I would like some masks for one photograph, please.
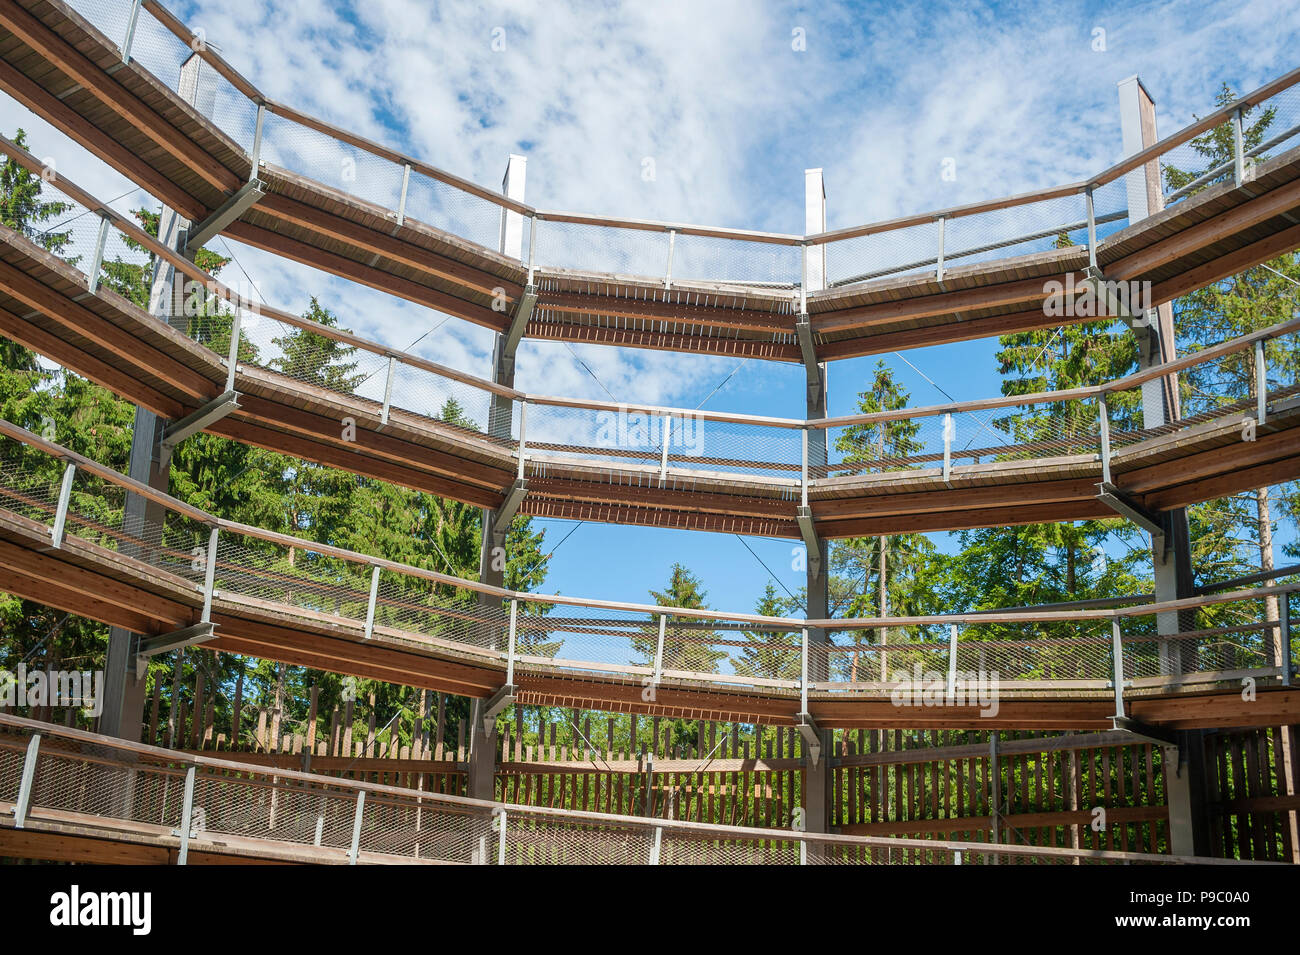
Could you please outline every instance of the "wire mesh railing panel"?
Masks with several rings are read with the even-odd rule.
[[[724,284],[752,284],[782,288],[793,288],[801,282],[802,254],[798,246],[716,237],[677,234],[674,244],[672,274],[674,280],[712,282]]]
[[[987,640],[958,638],[956,668],[959,674],[979,674],[994,681],[1106,681],[1112,679],[1114,671],[1111,640],[1109,636],[1090,636],[1083,634],[1067,638],[1052,638],[1045,635],[1028,634],[1024,640]]]
[[[221,773],[205,769],[196,775],[191,819],[193,828],[204,834],[217,834],[335,848],[349,848],[356,809],[356,795],[341,791],[331,791],[306,785],[297,780],[277,781],[274,776],[256,777],[232,773]]]
[[[656,230],[625,229],[576,223],[539,220],[536,227],[535,244],[532,251],[536,267],[601,272],[663,281],[668,275],[669,241],[667,232]]]
[[[936,270],[939,251],[938,225],[935,221],[874,234],[832,241],[825,244],[826,287],[835,287],[878,279],[930,272]],[[808,246],[809,257],[817,254],[818,246]]]
[[[369,599],[369,570],[362,565],[324,555],[309,548],[288,548],[225,533],[219,536],[214,586],[216,590],[290,606],[324,615],[357,621],[364,620]]]
[[[136,19],[135,29],[130,48],[130,58],[170,90],[180,93],[182,65],[195,53],[198,46],[208,39],[201,32],[188,44],[175,35],[146,10],[142,9]],[[122,36],[114,36],[114,41],[121,44],[125,31]],[[204,74],[210,73],[211,68],[204,63]],[[121,4],[125,9],[130,5]]]
[[[183,793],[184,771],[143,764],[122,765],[112,761],[115,755],[110,752],[102,756],[82,755],[52,749],[43,742],[32,785],[31,806],[42,810],[103,816],[144,824],[175,827],[179,824]]]
[[[27,222],[19,231],[35,244],[82,272],[89,270],[94,259],[101,221],[98,216],[60,190],[56,157],[43,158],[42,180],[39,199],[35,207],[6,208],[6,221]],[[18,198],[10,198],[9,203],[19,202]],[[31,224],[33,220],[39,221],[40,227]]]
[[[310,129],[282,116],[268,112],[264,117],[260,159],[387,210],[391,210],[395,220],[401,192],[403,169],[400,165],[318,131]]]
[[[503,221],[509,211],[493,202],[413,170],[409,175],[404,213],[407,220],[416,220],[434,228],[473,242],[494,251],[501,249]],[[529,233],[528,222],[523,222],[523,233],[526,256]],[[400,177],[402,167],[397,167]]]
[[[17,800],[26,757],[26,741],[21,738],[0,740],[0,801],[13,803]]]
[[[1026,254],[1049,251],[1063,244],[1080,244],[1075,237],[1086,239],[1086,211],[1082,194],[1066,196],[981,212],[946,221],[944,241],[945,267],[956,268]]]
[[[131,11],[131,4],[115,0],[68,0],[67,5],[76,11],[120,50],[126,34]]]
[[[800,842],[795,836],[783,837],[775,832],[769,839],[749,836],[734,838],[711,838],[707,835],[664,830],[661,842],[660,865],[795,865],[801,862]]]
[[[245,312],[241,318],[241,363],[256,365],[304,383],[342,394],[359,394],[377,403],[382,402],[389,360],[381,354],[347,345],[311,330],[297,327],[263,314]],[[224,346],[219,353],[224,357],[229,345],[229,317],[211,317],[208,322],[224,323],[226,334],[218,339],[208,329],[205,344],[216,350]]]
[[[485,811],[454,812],[432,804],[427,805],[405,798],[379,795],[368,797],[365,804],[358,850],[414,859],[465,864],[479,863],[485,847],[495,848],[490,815]]]
[[[698,666],[679,666],[675,664],[705,664],[717,672],[762,680],[796,681],[800,679],[802,668],[802,635],[800,630],[773,630],[756,625],[751,629],[738,625],[725,626],[712,630],[685,627],[680,625],[667,627],[665,645],[665,669],[698,669]]]
[[[708,420],[685,410],[662,415],[627,409],[586,409],[530,403],[526,431],[529,457],[562,457],[634,467],[752,475],[797,479],[801,469],[801,431],[797,429]]]
[[[516,652],[520,657],[556,661],[555,665],[582,670],[582,663],[593,664],[612,672],[633,675],[639,672],[636,668],[652,668],[657,643],[659,622],[649,615],[616,609],[592,608],[562,604],[552,605],[520,604],[516,630]]]
[[[490,392],[401,362],[394,362],[392,374],[391,407],[445,422],[467,430],[488,434],[492,396]],[[386,367],[376,375],[379,391],[378,398],[382,402]]]
[[[28,454],[21,459],[0,462],[0,507],[26,518],[52,525],[60,490],[61,478],[59,471],[48,466],[52,463],[47,457],[42,468],[42,462],[32,460]],[[5,450],[13,450],[13,445],[8,445]]]
[[[504,652],[507,644],[508,615],[497,598],[489,605],[478,592],[433,582],[416,576],[381,569],[376,596],[374,625],[423,635],[447,642]]]
[[[507,812],[505,839],[505,864],[512,865],[644,865],[649,861],[653,842],[653,831],[644,827],[562,821],[543,817],[535,817],[516,812],[513,807]],[[499,837],[499,829],[488,841],[489,860],[496,861],[499,848],[493,841]]]

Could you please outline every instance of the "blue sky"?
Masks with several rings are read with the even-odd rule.
[[[1266,2],[867,4],[747,2],[629,4],[379,0],[354,5],[313,0],[177,0],[171,7],[268,95],[481,183],[497,185],[510,152],[528,155],[527,200],[538,207],[802,233],[804,168],[824,168],[831,229],[1073,181],[1117,161],[1121,151],[1116,83],[1138,73],[1155,98],[1161,131],[1167,134],[1208,109],[1221,82],[1249,90],[1293,67],[1300,34],[1300,5]],[[526,390],[694,407],[735,370],[706,408],[802,418],[801,369],[725,359],[526,342],[519,359],[517,385]],[[638,601],[681,559],[703,577],[713,606],[748,610],[769,574],[735,537],[586,524],[555,551],[547,590]],[[230,242],[238,263],[272,304],[301,311],[314,293],[356,332],[401,347],[445,320],[439,314]],[[917,405],[941,401],[941,388],[957,400],[998,393],[993,341],[914,350],[889,361]],[[0,130],[25,126],[37,155],[55,155],[63,173],[124,209],[141,202],[127,182],[0,93]],[[487,376],[492,335],[452,318],[419,347],[430,358]],[[875,358],[838,362],[830,367],[831,413],[848,412]],[[802,583],[790,566],[792,541],[747,541],[791,591]],[[73,0],[84,11],[128,6],[124,0]],[[547,520],[548,540],[556,544],[574,525]],[[944,159],[955,160],[955,180],[940,176]],[[654,159],[655,181],[642,178],[645,159]]]

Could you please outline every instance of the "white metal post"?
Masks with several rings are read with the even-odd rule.
[[[954,435],[954,427],[951,413],[945,413],[943,420],[943,439],[944,443],[943,464],[943,479],[945,483],[949,482],[951,474],[951,454]]]
[[[510,609],[508,641],[506,685],[514,686],[514,668],[516,651],[517,619],[518,603],[517,599],[512,599],[510,603]]]
[[[665,278],[665,289],[671,288],[673,266],[675,251],[675,246],[676,230],[670,229],[668,233],[669,240],[666,269]]]
[[[226,392],[230,393],[235,390],[235,386],[239,355],[239,350],[242,332],[242,309],[239,305],[235,305],[233,315],[231,329],[231,337],[228,350],[227,361],[227,369]]]
[[[359,790],[358,795],[351,842],[348,857],[348,865],[356,865],[358,860],[360,840],[363,824],[364,807],[366,790]]]
[[[948,670],[947,689],[949,698],[955,696],[955,689],[957,658],[958,628],[957,624],[950,624],[950,631]]]
[[[130,51],[132,47],[142,0],[132,0],[131,9],[128,16],[128,20],[122,47],[122,62],[127,64],[130,60]]]
[[[508,820],[506,809],[502,808],[494,811],[499,821],[498,845],[497,856],[497,865],[506,865],[506,839]]]
[[[808,683],[809,661],[809,651],[808,628],[801,629],[801,677],[800,681],[801,701],[801,713],[808,713]]]
[[[1243,110],[1239,108],[1232,113],[1232,127],[1234,146],[1234,184],[1239,185],[1246,181],[1246,174],[1244,150],[1243,117]]]
[[[204,595],[204,600],[201,618],[201,622],[206,623],[210,622],[215,582],[219,529],[215,526],[211,528],[205,566]]]
[[[517,478],[523,481],[525,470],[526,440],[526,430],[528,402],[526,400],[520,402],[520,419],[518,453],[518,461]]]
[[[176,865],[186,865],[187,861],[193,810],[193,801],[196,773],[196,767],[192,765],[187,768],[185,779],[183,800],[179,834],[180,842]]]
[[[537,226],[538,218],[535,213],[530,219],[529,243],[528,258],[527,264],[528,268],[526,283],[528,285],[534,285],[535,257],[535,252],[537,244]]]
[[[100,279],[100,275],[109,225],[109,221],[107,217],[101,215],[94,249],[91,262],[87,271],[87,283],[88,291],[93,295],[97,290]]]
[[[1123,685],[1124,681],[1123,666],[1122,636],[1118,618],[1112,620],[1112,638],[1114,670],[1114,694],[1116,709],[1115,717],[1120,718],[1125,717],[1123,692]]]
[[[669,452],[669,447],[671,439],[671,424],[672,418],[670,414],[661,415],[662,425],[662,446],[660,468],[660,486],[662,487],[666,482]]]
[[[20,829],[24,828],[31,801],[34,784],[36,766],[39,753],[40,734],[32,734],[27,746],[19,789],[14,811],[15,819],[15,828]]]
[[[69,462],[65,467],[60,488],[53,527],[51,528],[52,544],[53,548],[60,548],[64,539],[71,492],[75,473],[75,465]]]
[[[802,443],[801,446],[801,503],[803,507],[808,507],[808,479],[809,467],[808,430],[806,426],[801,432]]]
[[[373,634],[374,622],[377,603],[377,597],[380,575],[380,567],[376,564],[372,569],[366,615],[365,620],[364,639],[369,640]]]
[[[255,123],[254,137],[252,146],[251,161],[250,181],[257,180],[260,169],[260,156],[265,123],[266,107],[264,103],[259,103]]]
[[[1096,234],[1096,225],[1092,185],[1088,185],[1085,189],[1085,201],[1087,224],[1087,236],[1089,263],[1089,267],[1094,270],[1097,268],[1096,245],[1097,241]]]
[[[1102,467],[1103,483],[1111,484],[1110,462],[1110,441],[1108,411],[1108,403],[1104,394],[1098,398],[1100,439],[1100,450]]]
[[[666,632],[667,614],[660,614],[658,636],[655,656],[654,661],[654,673],[653,680],[656,685],[662,681],[663,675],[663,663],[665,639]]]
[[[397,360],[395,356],[389,355],[387,365],[384,394],[381,415],[381,425],[387,425],[390,415],[392,391]]]
[[[1257,395],[1257,424],[1261,427],[1265,424],[1267,413],[1267,370],[1265,344],[1262,338],[1255,342],[1255,380]]]
[[[648,865],[656,866],[660,865],[662,842],[662,837],[663,831],[662,827],[656,827]]]
[[[938,216],[937,221],[938,249],[936,275],[936,281],[942,282],[944,278],[945,266],[945,238],[946,216]]]
[[[410,177],[412,169],[411,165],[408,163],[403,165],[403,177],[397,212],[397,224],[399,227],[404,224]]]

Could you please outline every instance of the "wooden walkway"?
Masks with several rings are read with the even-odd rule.
[[[173,93],[174,77],[154,77],[134,60],[123,65],[116,38],[107,38],[60,0],[3,0],[0,4],[0,87],[157,198],[199,223],[255,176],[267,194],[224,230],[232,238],[498,331],[506,330],[530,276],[526,263],[265,161],[256,166],[245,148]],[[523,334],[529,337],[800,362],[795,325],[803,306],[797,290],[725,281],[680,281],[585,271],[565,263],[541,262],[531,271],[538,299]],[[1077,247],[925,272],[854,283],[805,295],[815,354],[823,361],[1059,325],[1044,314],[1045,282],[1081,281],[1089,252]],[[1251,183],[1214,185],[1098,242],[1097,260],[1109,280],[1151,282],[1156,305],[1300,245],[1300,150],[1293,149],[1259,163]],[[225,93],[267,106],[269,115],[393,165],[399,179],[403,163],[430,182],[499,211],[500,196],[269,100],[207,47],[199,53],[219,72]],[[888,243],[890,230],[1074,196],[1080,201],[1087,182],[828,234],[827,242],[869,237]],[[684,226],[679,234],[735,243],[734,258],[780,247],[796,257],[806,238]],[[521,215],[584,228],[667,232],[667,226],[546,212],[506,202]],[[189,32],[158,2],[147,0],[142,11],[188,42]],[[1142,163],[1131,160],[1096,176],[1092,183],[1111,183]],[[1298,81],[1293,72],[1251,95],[1258,102]],[[497,289],[509,302],[504,312],[491,307]],[[1179,137],[1222,119],[1217,111]]]

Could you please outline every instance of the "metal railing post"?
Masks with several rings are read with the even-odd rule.
[[[809,248],[806,239],[801,246],[801,274],[799,308],[799,314],[803,315],[807,314],[808,260]]]
[[[943,479],[946,484],[950,480],[951,472],[951,458],[952,444],[955,430],[951,413],[945,413],[943,420],[943,439],[944,443],[943,464]]]
[[[1243,113],[1242,108],[1237,108],[1232,114],[1231,120],[1234,148],[1234,185],[1240,185],[1246,181],[1246,171],[1244,150]]]
[[[255,123],[254,136],[250,158],[251,159],[250,182],[257,179],[260,168],[260,156],[262,144],[266,111],[265,103],[259,103]]]
[[[87,289],[93,295],[98,289],[108,230],[110,226],[108,218],[101,215],[95,244],[90,265],[87,270]]]
[[[142,0],[132,0],[131,8],[122,45],[121,57],[123,63],[128,63],[130,59],[130,51],[132,47]]]
[[[514,670],[516,649],[517,627],[517,617],[518,603],[517,599],[511,599],[510,608],[508,640],[506,685],[514,686]]]
[[[205,566],[204,593],[204,599],[201,618],[201,622],[206,623],[210,622],[212,605],[214,593],[219,528],[215,526],[211,528]]]
[[[227,376],[225,392],[230,393],[235,390],[235,386],[239,355],[239,349],[242,333],[242,308],[236,305],[233,313],[231,329],[231,336],[227,358]]]
[[[403,165],[403,176],[397,212],[397,224],[400,228],[404,224],[410,177],[412,169],[411,165],[408,163]]]
[[[1108,403],[1104,394],[1098,398],[1100,441],[1100,452],[1102,467],[1102,480],[1106,485],[1111,483],[1110,459],[1111,455],[1108,410]]]
[[[953,865],[962,865],[962,850],[953,850]]]
[[[528,402],[525,400],[520,402],[520,418],[518,452],[517,478],[523,481],[525,470],[526,442],[526,431]]]
[[[955,690],[957,658],[958,628],[957,624],[950,624],[950,631],[948,668],[947,693],[950,699],[955,696]]]
[[[648,864],[654,866],[660,865],[663,831],[662,827],[656,827]]]
[[[1112,618],[1112,640],[1114,695],[1116,709],[1115,716],[1120,719],[1125,717],[1123,690],[1124,683],[1122,638],[1119,620]]]
[[[70,497],[76,468],[74,463],[69,462],[65,467],[56,508],[54,523],[51,529],[52,547],[61,548],[65,535],[66,523],[70,502]]]
[[[506,849],[507,843],[506,839],[508,820],[507,811],[503,808],[494,810],[494,816],[499,819],[499,825],[497,855],[497,865],[506,865]]]
[[[187,768],[185,779],[183,799],[179,833],[180,842],[176,864],[182,866],[187,864],[193,809],[193,800],[196,776],[196,767],[192,765]]]
[[[529,243],[527,266],[527,275],[526,284],[530,286],[534,285],[535,261],[535,251],[537,243],[537,225],[538,219],[535,213],[530,218]]]
[[[364,806],[366,791],[361,789],[358,794],[351,841],[348,857],[348,865],[357,865],[359,854],[360,839],[363,825]]]
[[[939,216],[937,219],[937,242],[938,248],[936,274],[936,281],[941,283],[943,281],[945,268],[945,236],[946,216]]]
[[[663,662],[666,628],[668,614],[660,614],[658,636],[654,661],[654,671],[653,680],[656,685],[662,681],[663,675]]]
[[[376,564],[372,569],[365,622],[364,639],[368,640],[372,638],[377,602],[377,597],[380,575],[380,567]]]
[[[387,425],[390,415],[392,391],[397,360],[395,356],[389,354],[387,366],[384,395],[381,413],[381,425]]]
[[[1087,239],[1089,263],[1089,268],[1095,270],[1097,266],[1096,247],[1097,243],[1096,230],[1096,223],[1092,185],[1089,185],[1084,189],[1087,225]]]
[[[801,431],[801,503],[803,507],[808,507],[808,479],[809,469],[808,428],[804,427]]]
[[[1264,340],[1260,339],[1255,342],[1255,383],[1257,395],[1257,424],[1260,428],[1265,424],[1267,415],[1267,375],[1266,354]]]
[[[26,819],[30,806],[34,785],[36,765],[39,754],[40,734],[36,733],[32,735],[27,746],[19,789],[14,810],[15,828],[20,829],[24,828]]]
[[[665,278],[665,289],[671,288],[673,266],[675,251],[675,246],[676,230],[670,228],[668,231],[669,242]]]
[[[671,439],[671,424],[672,418],[670,414],[661,415],[662,425],[662,445],[660,467],[660,487],[665,485],[668,465],[669,451],[669,447]]]
[[[801,704],[800,713],[808,713],[809,649],[808,628],[801,628],[801,675],[800,682]]]

